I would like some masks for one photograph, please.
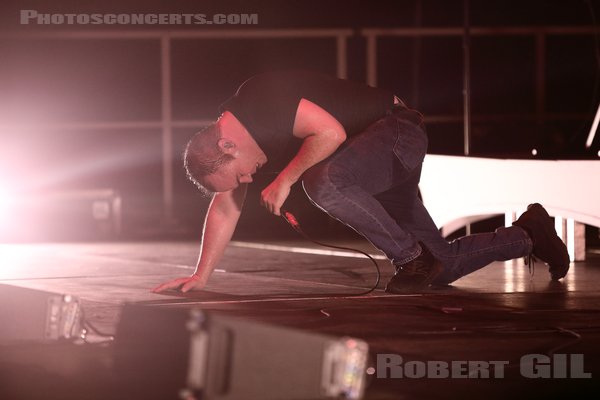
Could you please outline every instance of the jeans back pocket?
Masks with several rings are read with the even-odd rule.
[[[395,144],[393,150],[396,156],[406,170],[411,170],[420,165],[424,158],[427,151],[428,141],[426,133],[419,127],[410,122],[397,119],[397,135]]]

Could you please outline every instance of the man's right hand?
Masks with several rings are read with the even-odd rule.
[[[242,209],[248,185],[243,183],[238,188],[228,192],[221,192],[216,194],[211,201],[205,221],[201,245],[200,258],[197,264],[195,273],[188,277],[178,278],[160,285],[153,289],[152,292],[158,293],[174,289],[183,292],[203,289],[211,275],[214,268],[218,263],[224,252],[226,247],[230,240],[234,231]]]
[[[168,282],[162,284],[152,290],[152,292],[157,293],[172,289],[178,289],[182,292],[187,292],[191,290],[199,290],[205,287],[207,280],[202,278],[195,274],[189,277],[178,278]]]

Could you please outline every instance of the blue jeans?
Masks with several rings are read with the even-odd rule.
[[[303,189],[314,204],[331,216],[357,231],[385,254],[396,265],[404,264],[418,257],[422,250],[419,241],[443,264],[444,270],[432,283],[439,285],[448,284],[491,263],[525,256],[531,252],[533,244],[527,233],[519,227],[498,228],[495,232],[470,235],[448,242],[444,239],[418,196],[418,187],[422,164],[427,148],[427,135],[410,112],[397,108],[356,136],[349,139],[331,156],[308,170],[303,177]]]

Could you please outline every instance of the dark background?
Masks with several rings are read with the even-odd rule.
[[[464,19],[463,0],[331,1],[118,1],[62,1],[55,2],[27,1],[1,3],[0,72],[0,184],[9,189],[35,197],[52,190],[113,188],[123,196],[124,239],[198,237],[208,200],[184,179],[180,154],[184,145],[197,128],[175,128],[173,132],[175,164],[174,173],[175,221],[164,221],[162,209],[161,128],[101,129],[44,129],[45,125],[93,122],[161,121],[160,52],[159,40],[102,40],[28,39],[24,34],[31,31],[96,30],[228,30],[339,28],[355,30],[348,42],[348,78],[359,81],[366,80],[364,28],[462,27]],[[598,103],[599,51],[597,34],[551,35],[546,37],[544,117],[536,120],[535,41],[532,35],[504,36],[475,36],[471,37],[472,156],[531,158],[534,147],[538,158],[598,158],[599,138],[590,151],[584,145]],[[239,84],[255,73],[281,68],[308,68],[336,74],[335,39],[242,39],[172,39],[171,44],[173,120],[197,120],[217,118],[217,106],[234,92]],[[417,38],[385,37],[378,40],[378,85],[392,90],[411,106],[420,109],[427,117],[431,153],[460,155],[463,151],[463,58],[462,37],[432,37]],[[468,7],[472,27],[597,26],[600,1],[566,0],[545,1],[471,0]],[[34,9],[41,13],[257,13],[259,25],[176,25],[114,25],[19,25],[20,9]],[[4,231],[5,240],[99,239],[105,238],[84,215],[60,211],[64,204],[50,211],[20,238]],[[271,217],[257,205],[259,189],[269,182],[254,184],[236,237],[279,235],[286,230],[281,221]],[[339,234],[339,228],[309,206],[297,187],[287,205],[298,212],[317,235]],[[598,183],[598,177],[586,177],[586,184]],[[32,216],[33,211],[22,208],[19,212]]]

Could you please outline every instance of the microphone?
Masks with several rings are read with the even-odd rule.
[[[293,214],[287,210],[281,209],[282,217],[295,229],[299,229],[300,226],[299,223]]]

